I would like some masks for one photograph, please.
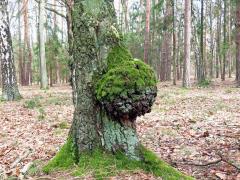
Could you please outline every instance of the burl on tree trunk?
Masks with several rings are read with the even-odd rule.
[[[136,131],[136,118],[150,111],[155,99],[157,93],[156,80],[153,70],[147,65],[141,61],[133,58],[121,41],[121,35],[118,31],[116,26],[115,15],[113,4],[113,0],[105,0],[99,1],[98,8],[92,8],[92,4],[87,4],[91,1],[75,0],[73,13],[73,34],[74,38],[73,45],[73,60],[70,64],[75,73],[73,84],[75,91],[75,110],[73,123],[70,132],[70,136],[72,139],[78,156],[82,152],[102,148],[113,153],[119,151],[124,152],[129,158],[139,160],[141,159],[140,145]]]

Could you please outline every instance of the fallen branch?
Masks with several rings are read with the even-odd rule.
[[[21,162],[21,161],[27,157],[28,157],[28,156],[32,151],[32,149],[30,149],[23,154],[23,155],[18,158],[11,164],[10,169],[15,168],[13,167],[17,166],[17,164]]]
[[[238,171],[240,172],[240,167],[234,164],[225,158],[219,153],[218,152],[218,156],[221,157],[217,160],[211,162],[203,163],[205,164],[191,163],[187,163],[187,164],[183,162],[181,163],[183,164],[195,166],[200,166],[205,167],[203,166],[208,166],[217,164],[221,162],[224,162],[233,167]]]
[[[188,163],[186,164],[187,163],[183,163],[187,165],[198,166],[208,166],[217,164],[221,162],[222,160],[223,159],[219,159],[211,162],[208,162],[203,164],[193,163]]]

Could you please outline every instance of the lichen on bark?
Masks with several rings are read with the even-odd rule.
[[[2,83],[2,97],[3,99],[8,101],[17,100],[21,98],[21,96],[18,89],[16,75],[14,62],[14,58],[12,46],[12,42],[10,30],[9,25],[9,20],[7,8],[7,2],[6,0],[2,0],[1,2],[0,0],[0,49],[1,63]]]

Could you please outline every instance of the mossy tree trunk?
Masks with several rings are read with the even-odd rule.
[[[139,152],[138,154],[139,143],[136,132],[134,121],[130,123],[121,123],[118,120],[110,118],[105,111],[96,101],[95,93],[96,75],[104,71],[106,67],[106,54],[109,47],[114,45],[118,40],[108,35],[112,33],[110,29],[115,29],[116,25],[115,14],[113,3],[113,0],[102,0],[95,4],[96,8],[89,8],[89,4],[94,4],[94,0],[87,1],[79,0],[75,0],[72,13],[73,23],[73,60],[70,65],[75,73],[75,81],[72,82],[75,90],[75,109],[73,121],[69,136],[73,139],[74,144],[78,156],[84,151],[90,151],[100,147],[111,152],[124,151],[126,155],[133,159],[140,159]]]

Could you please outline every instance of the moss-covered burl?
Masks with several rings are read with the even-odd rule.
[[[101,103],[108,113],[109,116],[113,116],[113,118],[122,121],[135,121],[137,116],[140,116],[151,111],[151,107],[155,100],[157,94],[156,79],[155,75],[152,69],[146,64],[139,60],[133,58],[128,50],[122,45],[118,45],[113,47],[108,56],[107,60],[108,70],[106,74],[97,82],[96,88],[96,92],[97,100]]]

